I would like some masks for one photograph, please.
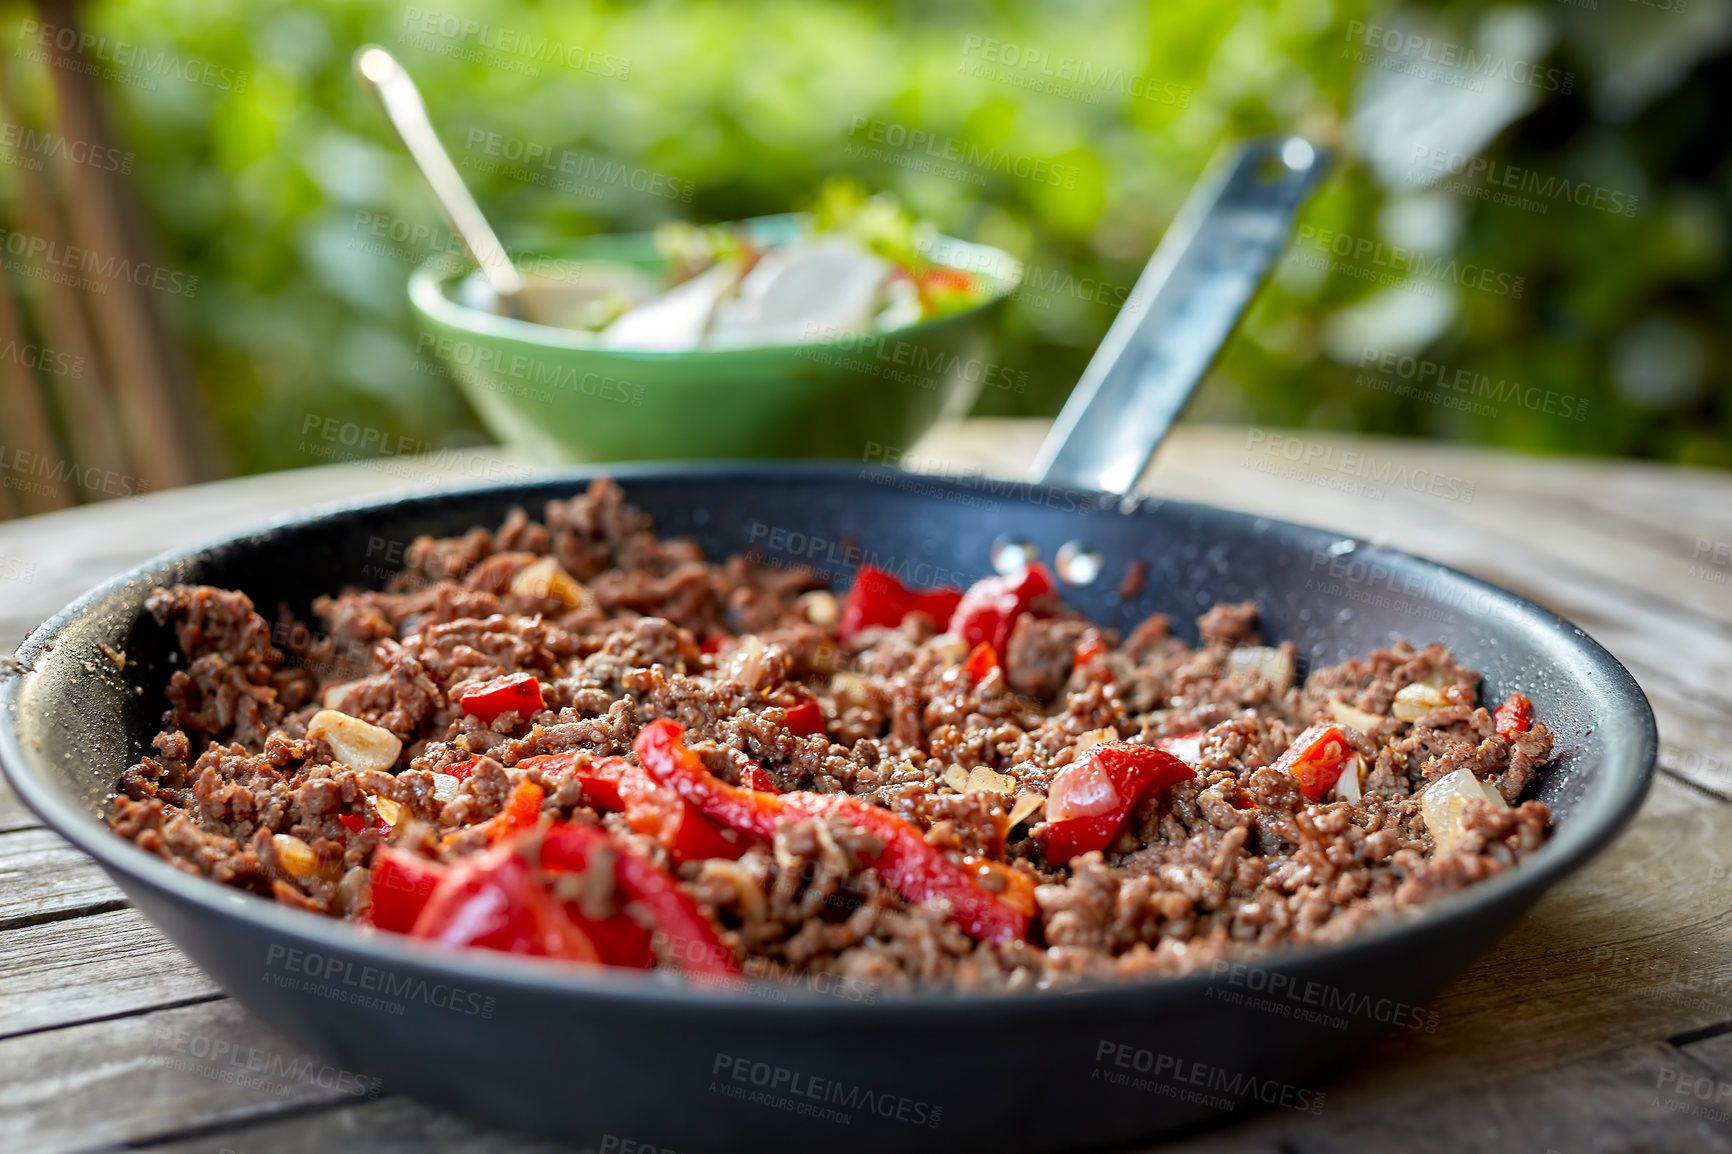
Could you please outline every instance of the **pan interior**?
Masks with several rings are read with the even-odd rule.
[[[1194,642],[1196,617],[1217,601],[1256,600],[1266,640],[1295,642],[1303,669],[1341,661],[1405,637],[1420,646],[1438,640],[1484,676],[1484,701],[1522,690],[1556,734],[1555,761],[1529,792],[1554,810],[1558,830],[1547,852],[1574,857],[1604,840],[1641,799],[1655,748],[1651,713],[1629,674],[1579,630],[1514,596],[1437,565],[1325,532],[1198,505],[1151,501],[1131,507],[1102,496],[1005,482],[927,479],[891,470],[804,467],[725,470],[612,469],[631,501],[651,514],[661,535],[692,537],[712,559],[749,550],[771,565],[807,566],[843,590],[861,563],[877,565],[918,584],[964,584],[990,572],[994,545],[1014,536],[1051,561],[1064,547],[1100,555],[1099,576],[1089,584],[1062,586],[1065,599],[1096,622],[1126,631],[1154,611],[1170,614],[1174,632]],[[245,590],[268,620],[281,604],[309,623],[313,599],[346,586],[379,587],[418,534],[447,535],[498,524],[514,505],[537,518],[546,502],[579,492],[594,471],[579,471],[536,482],[377,502],[312,516],[147,565],[88,595],[39,630],[19,651],[21,673],[0,686],[9,770],[27,798],[80,811],[94,833],[120,772],[146,752],[160,721],[164,687],[178,660],[171,633],[141,612],[155,586],[183,580]],[[100,647],[126,655],[119,669]]]

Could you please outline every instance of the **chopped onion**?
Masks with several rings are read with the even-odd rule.
[[[316,713],[308,724],[307,733],[310,738],[323,738],[338,761],[356,771],[376,770],[389,771],[395,766],[402,750],[402,742],[388,730],[335,710],[325,709]]]
[[[318,870],[317,856],[311,846],[300,838],[292,835],[277,834],[271,837],[278,861],[285,871],[295,877],[308,877]]]
[[[761,684],[764,673],[763,660],[766,648],[762,640],[752,633],[739,638],[729,655],[724,671],[726,677],[757,689]]]
[[[968,772],[960,766],[953,765],[946,769],[941,779],[953,789],[959,793],[966,792],[968,783]]]
[[[1355,753],[1344,765],[1334,788],[1336,799],[1354,803],[1360,802],[1362,795],[1360,778],[1364,764],[1363,759]]]
[[[1345,702],[1332,700],[1329,704],[1329,709],[1334,721],[1366,733],[1384,719],[1383,715],[1370,713]]]
[[[1201,747],[1203,736],[1201,730],[1190,733],[1157,739],[1155,747],[1176,757],[1187,764],[1194,767],[1201,762]]]
[[[946,632],[934,636],[928,643],[932,651],[942,665],[946,667],[961,665],[966,659],[971,649],[959,635]]]
[[[375,796],[373,801],[381,819],[395,829],[409,811],[406,807],[388,798]]]
[[[370,872],[367,867],[358,865],[344,873],[336,889],[333,899],[333,906],[337,913],[348,914],[369,904],[371,891]]]
[[[442,802],[448,802],[454,799],[459,791],[460,783],[459,779],[453,775],[441,773],[433,773],[434,786],[433,795],[438,800]]]
[[[510,592],[516,595],[555,600],[570,608],[579,608],[593,601],[586,588],[562,568],[556,558],[548,555],[532,563],[515,575],[510,584]]]
[[[1420,796],[1422,812],[1438,853],[1454,851],[1466,832],[1463,820],[1466,804],[1471,799],[1483,800],[1495,808],[1507,808],[1507,804],[1498,792],[1479,781],[1470,769],[1465,768],[1453,772],[1431,783]]]
[[[1005,774],[1000,774],[986,767],[978,766],[968,771],[966,787],[962,792],[992,792],[1006,794],[1014,793],[1018,784],[1015,777]]]
[[[1413,722],[1432,710],[1448,706],[1450,702],[1438,688],[1422,682],[1414,682],[1404,687],[1395,694],[1391,712],[1397,719],[1407,722]]]
[[[1008,827],[1013,828],[1029,818],[1045,804],[1046,799],[1040,794],[1031,792],[1019,794],[1009,814]]]
[[[824,590],[814,590],[801,595],[798,599],[798,603],[803,609],[807,620],[813,624],[822,627],[828,627],[836,624],[840,615],[840,608],[834,595]]]
[[[1109,726],[1103,728],[1087,731],[1079,735],[1075,741],[1073,747],[1078,754],[1097,744],[1121,740],[1116,727]]]
[[[1228,653],[1226,663],[1228,673],[1244,670],[1253,670],[1259,673],[1277,693],[1282,693],[1292,685],[1295,673],[1293,657],[1284,648],[1260,647],[1237,647]]]
[[[871,683],[869,678],[863,674],[851,672],[838,672],[832,676],[830,689],[839,711],[851,707],[871,707],[873,702],[869,689]]]
[[[1046,806],[1048,820],[1056,822],[1078,817],[1090,817],[1112,812],[1120,807],[1121,799],[1114,782],[1098,760],[1086,757],[1065,767],[1054,777],[1048,792]]]
[[[733,887],[748,924],[755,924],[762,921],[767,915],[767,898],[755,878],[737,862],[719,858],[711,858],[703,861],[701,877],[706,878],[719,877]]]

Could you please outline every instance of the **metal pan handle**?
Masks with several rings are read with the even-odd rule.
[[[1219,155],[1182,206],[1062,410],[1033,467],[1034,478],[1050,486],[1128,493],[1235,327],[1286,242],[1296,216],[1328,166],[1328,153],[1302,138],[1293,136],[1255,140]]]

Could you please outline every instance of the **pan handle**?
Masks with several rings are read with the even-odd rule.
[[[1041,449],[1032,471],[1035,479],[1050,486],[1128,493],[1231,333],[1286,242],[1296,216],[1328,166],[1328,153],[1301,137],[1289,136],[1255,140],[1219,155],[1185,201],[1073,391]]]

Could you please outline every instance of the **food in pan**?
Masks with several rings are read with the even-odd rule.
[[[182,586],[155,591],[148,610],[175,632],[179,654],[155,751],[123,774],[111,821],[116,832],[184,869],[303,909],[429,940],[582,964],[664,969],[711,982],[745,976],[1006,991],[1187,971],[1289,945],[1332,942],[1513,867],[1547,837],[1548,808],[1518,798],[1550,756],[1552,736],[1522,695],[1481,707],[1478,677],[1441,648],[1397,645],[1296,679],[1294,647],[1263,643],[1252,604],[1218,604],[1202,616],[1194,648],[1154,614],[1123,637],[1072,612],[1041,563],[961,589],[912,589],[894,565],[863,566],[840,597],[808,570],[749,554],[711,563],[689,541],[660,540],[616,485],[604,479],[535,520],[515,510],[498,529],[413,541],[385,591],[348,590],[315,602],[316,628],[232,590]]]

